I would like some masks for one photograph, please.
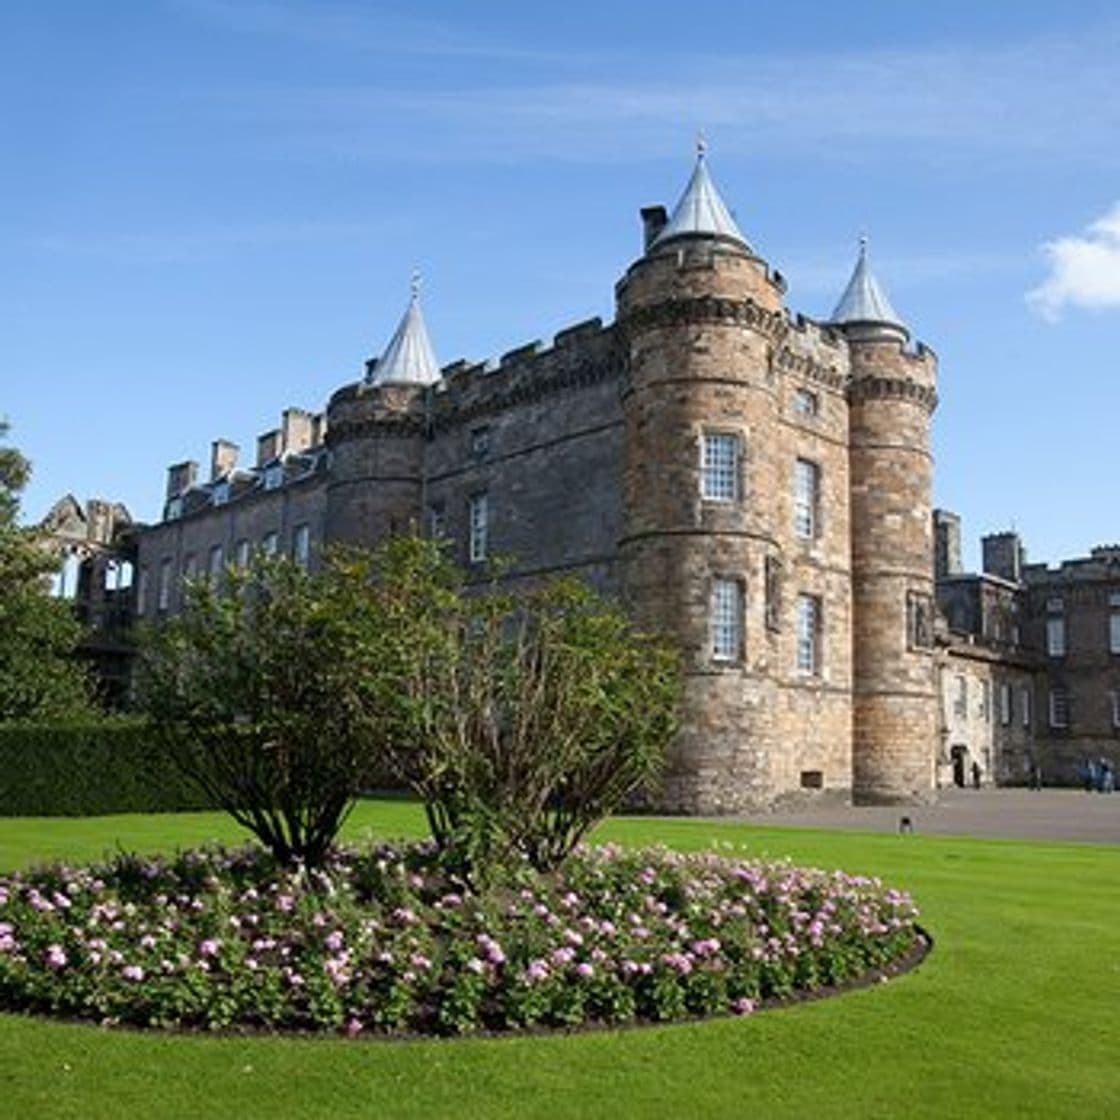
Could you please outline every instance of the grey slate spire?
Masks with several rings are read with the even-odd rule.
[[[419,276],[413,275],[410,299],[407,309],[383,354],[367,375],[367,385],[412,385],[425,386],[433,384],[441,378],[440,367],[431,344],[419,304]]]
[[[891,304],[882,287],[873,274],[868,261],[867,238],[861,236],[859,255],[850,280],[829,321],[832,325],[877,329],[880,334],[909,336],[908,328]]]
[[[705,159],[706,147],[702,139],[697,143],[697,159],[695,168],[683,194],[667,223],[658,234],[651,247],[661,246],[672,238],[684,236],[711,236],[732,240],[749,249],[747,243],[721,197],[708,172]]]

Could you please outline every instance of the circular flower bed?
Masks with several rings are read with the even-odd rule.
[[[462,893],[439,871],[430,844],[342,849],[319,871],[279,869],[260,848],[197,850],[166,859],[122,855],[102,867],[54,867],[0,878],[0,1006],[146,1026],[440,1033],[672,1019],[751,1011],[761,1002],[852,980],[904,956],[918,945],[917,912],[908,896],[871,879],[718,855],[603,847],[578,850],[557,873],[480,897]]]

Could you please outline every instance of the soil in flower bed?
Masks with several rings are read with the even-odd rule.
[[[443,874],[430,844],[340,849],[321,870],[281,869],[258,847],[194,850],[166,859],[122,855],[101,866],[44,868],[0,878],[0,1007],[131,1026],[200,1029],[254,1029],[400,1035],[491,1032],[674,1020],[751,1011],[893,973],[920,958],[926,946],[911,898],[873,879],[715,854],[599,847],[579,850],[552,876],[523,874],[513,884],[483,896],[468,893]]]

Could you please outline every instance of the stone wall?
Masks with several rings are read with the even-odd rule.
[[[935,786],[935,745],[937,738],[937,699],[931,622],[933,613],[932,458],[929,449],[929,416],[935,404],[936,361],[927,349],[910,354],[897,339],[863,338],[850,341],[851,373],[852,579],[855,606],[853,728],[853,771],[856,798],[866,801],[913,800],[931,796]]]
[[[1087,758],[1106,758],[1120,766],[1120,730],[1112,696],[1120,691],[1120,647],[1114,653],[1111,638],[1111,616],[1120,614],[1120,552],[1096,549],[1091,557],[1067,562],[1055,569],[1036,564],[1025,569],[1025,640],[1041,654],[1042,666],[1036,681],[1036,707],[1039,737],[1039,757],[1046,781],[1073,784],[1079,780],[1079,769]],[[1047,620],[1053,618],[1064,619],[1065,653],[1051,656],[1047,641]],[[1068,718],[1066,727],[1055,726],[1051,719],[1050,704],[1052,690],[1063,690],[1067,696]]]
[[[673,635],[683,644],[688,680],[682,730],[674,746],[664,793],[665,806],[683,812],[733,812],[824,788],[842,797],[850,788],[851,632],[845,347],[804,320],[792,323],[781,305],[781,286],[762,261],[734,246],[715,243],[658,250],[633,266],[618,288],[619,326],[627,344],[628,378],[623,404],[625,418],[624,525],[620,550],[626,599],[641,624]],[[705,500],[700,486],[704,435],[736,436],[740,475],[734,500]],[[712,645],[712,595],[716,580],[737,582],[744,603],[740,656],[716,658]],[[818,467],[819,491],[811,539],[801,540],[794,530],[794,469],[799,457]],[[796,602],[801,594],[816,597],[820,621],[812,670],[797,670]],[[796,407],[797,390],[813,394],[813,415]]]

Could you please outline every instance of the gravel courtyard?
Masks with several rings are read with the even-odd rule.
[[[875,831],[898,831],[901,817],[908,816],[917,833],[1079,841],[1099,843],[1120,843],[1120,794],[1099,794],[1067,789],[984,789],[978,790],[952,788],[940,791],[936,803],[926,806],[823,807],[747,815],[746,819],[759,824],[831,828],[848,828]]]

